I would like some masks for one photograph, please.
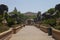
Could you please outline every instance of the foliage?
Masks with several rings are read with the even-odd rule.
[[[55,12],[55,8],[50,8],[47,12],[51,14],[53,14]]]
[[[60,30],[60,25],[56,26],[53,28]]]
[[[9,28],[10,27],[4,26],[0,26],[0,33],[8,30]]]
[[[53,27],[56,26],[56,20],[54,19],[50,19],[42,21],[42,23],[49,25]]]
[[[0,23],[2,23],[3,17],[4,16],[0,15]]]
[[[8,12],[8,6],[3,4],[1,4],[0,7],[0,14],[3,14],[5,11]]]
[[[49,14],[51,13],[46,12],[42,14],[42,18],[43,20],[52,18],[53,17]]]
[[[42,14],[42,17],[43,15],[42,20],[43,18],[42,23],[49,25],[48,24],[56,29],[60,30],[60,25],[56,25],[56,19],[60,18],[60,4],[58,4],[54,7],[56,8],[51,8],[46,12]],[[49,13],[49,15],[48,16],[45,14]],[[54,14],[54,15],[53,16],[53,14]]]
[[[23,14],[20,14],[19,16],[21,24],[22,23],[24,23],[29,17]]]
[[[49,19],[48,21],[50,26],[54,27],[55,25],[56,27],[56,20],[54,19]]]
[[[15,24],[13,19],[10,17],[7,19],[8,26],[10,27]]]
[[[54,16],[54,18],[59,18],[60,16],[60,12],[58,11]]]
[[[55,6],[55,10],[56,10],[60,11],[60,4],[58,4]]]
[[[37,21],[40,21],[41,19],[41,12],[39,11],[37,15]]]
[[[12,26],[13,25],[21,23],[24,23],[28,17],[23,14],[20,13],[16,8],[16,6],[12,12],[7,13],[8,11],[8,6],[3,4],[1,5],[0,6],[0,15],[1,13],[0,18],[0,32],[2,32],[8,30],[10,26],[11,28]],[[7,22],[7,26],[3,25],[5,26],[3,26],[2,22],[5,18]],[[6,11],[6,12],[5,13],[5,11]],[[17,23],[16,24],[16,22],[17,22]],[[9,26],[9,27],[8,27],[8,26]]]
[[[13,11],[8,14],[11,16],[11,17],[14,23],[16,22],[16,24],[22,23],[26,22],[25,21],[28,17],[18,11],[16,7],[15,7]]]
[[[7,18],[6,16],[5,18],[5,13],[9,12],[8,11],[8,6],[3,4],[1,4],[0,7],[0,33],[5,31],[9,29],[9,27],[5,26],[2,22],[3,20]]]

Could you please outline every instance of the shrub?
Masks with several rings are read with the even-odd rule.
[[[54,19],[50,19],[42,21],[42,23],[47,24],[54,27],[55,25],[56,27],[56,20]]]
[[[1,24],[0,25],[0,33],[8,30],[10,28]]]
[[[14,23],[13,19],[9,18],[8,17],[7,22],[9,27],[12,27],[10,26],[14,25]]]
[[[49,19],[48,23],[49,25],[54,27],[55,25],[56,27],[56,20],[54,19]]]
[[[60,24],[59,26],[55,26],[54,28],[60,30]]]

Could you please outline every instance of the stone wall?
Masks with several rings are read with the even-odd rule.
[[[52,28],[52,35],[51,35],[54,39],[59,40],[60,40],[60,30],[59,30]],[[45,26],[40,25],[40,28],[43,32],[48,33],[48,28]]]
[[[15,34],[21,29],[25,26],[23,25],[13,28],[13,33]]]
[[[48,33],[48,28],[46,27],[41,26],[40,29],[41,30],[46,33]]]
[[[0,40],[9,40],[12,36],[12,28],[9,29],[9,30],[2,33],[0,33]]]
[[[14,28],[11,28],[8,30],[4,32],[0,33],[0,40],[9,40],[12,36],[12,35],[17,33],[23,26],[24,28],[24,25],[19,26]]]
[[[60,40],[60,30],[53,29],[52,32],[52,37],[56,39],[56,40]]]

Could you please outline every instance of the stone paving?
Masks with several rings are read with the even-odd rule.
[[[20,30],[17,34],[13,34],[12,38],[9,40],[54,40],[50,35],[49,37],[47,33],[45,33],[39,29],[33,26],[26,26]]]

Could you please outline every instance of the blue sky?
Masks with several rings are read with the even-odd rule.
[[[11,11],[13,11],[14,7],[16,7],[18,11],[23,12],[21,13],[28,12],[38,12],[39,11],[44,12],[48,10],[50,8],[54,8],[56,4],[59,4],[60,2],[60,0],[0,0],[0,4],[4,4],[8,5],[9,9],[9,13]]]

